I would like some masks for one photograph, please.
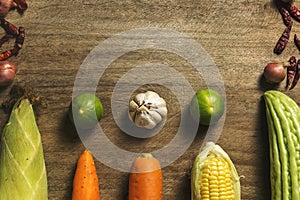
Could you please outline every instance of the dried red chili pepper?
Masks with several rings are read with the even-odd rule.
[[[294,38],[294,42],[299,51],[300,51],[300,40],[295,33]]]
[[[300,10],[292,3],[288,3],[284,4],[286,8],[290,14],[296,21],[300,22]]]
[[[19,27],[19,28],[10,23],[3,18],[1,18],[0,21],[0,26],[5,30],[6,34],[6,35],[1,38],[0,41],[0,46],[10,39],[11,38],[15,38],[15,43],[13,48],[11,49],[0,53],[0,61],[5,60],[10,57],[12,56],[16,56],[19,52],[23,45],[25,37],[25,30],[23,27]]]
[[[292,82],[293,81],[296,70],[297,61],[296,60],[295,56],[291,56],[289,60],[289,66],[287,68],[287,81],[286,88],[288,88]]]
[[[27,10],[28,6],[26,2],[26,0],[14,0],[14,5],[18,10],[18,11],[22,13],[23,12],[26,10]]]
[[[6,35],[8,34],[4,35],[1,39],[0,37],[0,48],[5,42],[10,41],[8,40],[14,37],[11,35]]]
[[[283,53],[282,52],[285,48],[288,43],[289,39],[292,26],[293,25],[288,25],[290,26],[287,26],[282,34],[278,40],[276,44],[274,49],[274,53],[279,54]]]
[[[282,17],[283,21],[286,26],[289,26],[293,24],[293,22],[291,18],[291,16],[287,9],[286,9],[283,7],[279,7],[278,9]]]
[[[294,78],[291,86],[290,89],[291,90],[295,87],[300,77],[300,60],[299,59],[297,63],[296,67],[297,65]]]
[[[16,38],[14,46],[12,50],[11,50],[13,55],[18,55],[19,52],[23,45],[25,38],[25,31],[24,27],[19,27],[18,31],[19,33],[17,37]]]

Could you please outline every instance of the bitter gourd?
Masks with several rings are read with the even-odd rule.
[[[296,102],[288,96],[279,91],[271,90],[264,93],[264,98],[265,100],[269,142],[270,152],[270,172],[271,194],[271,198],[274,200],[293,200],[300,199],[300,123],[300,109]]]
[[[3,131],[1,138],[0,167],[0,200],[46,200],[48,199],[46,170],[40,133],[37,126],[32,106],[27,98],[16,103],[12,111],[8,122]]]

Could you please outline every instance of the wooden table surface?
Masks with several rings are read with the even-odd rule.
[[[13,85],[24,84],[31,86],[46,99],[48,106],[39,112],[37,121],[42,137],[48,176],[49,199],[71,199],[72,181],[78,157],[85,148],[80,139],[76,137],[76,130],[70,128],[66,116],[72,96],[74,82],[79,68],[89,52],[102,42],[119,33],[138,28],[156,27],[179,32],[197,41],[209,54],[218,68],[223,80],[226,93],[227,108],[225,121],[221,136],[217,143],[221,145],[231,157],[240,175],[242,175],[241,182],[242,199],[270,199],[267,132],[264,105],[262,99],[263,92],[273,87],[264,83],[261,77],[264,66],[270,61],[286,61],[292,54],[300,58],[299,52],[292,41],[281,55],[274,55],[273,48],[285,27],[271,0],[204,0],[200,1],[184,0],[125,0],[119,1],[87,0],[83,1],[75,0],[65,2],[56,0],[28,0],[28,10],[20,17],[14,10],[5,18],[17,26],[25,26],[26,36],[24,47],[18,56],[10,59],[19,69]],[[110,100],[114,86],[127,70],[141,64],[160,63],[171,66],[185,76],[195,90],[205,89],[205,85],[197,78],[189,63],[178,55],[156,49],[143,49],[128,53],[113,62],[98,83],[97,94],[105,107],[105,114],[100,123],[105,127],[105,133],[112,142],[119,147],[134,152],[150,152],[166,145],[177,129],[180,115],[177,114],[178,104],[173,94],[168,101],[173,101],[168,118],[172,120],[165,132],[144,140],[134,138],[123,133],[119,130],[113,119]],[[163,199],[182,200],[190,199],[189,171],[194,158],[198,153],[207,129],[201,127],[191,146],[174,162],[163,169]],[[101,190],[101,199],[126,199],[128,187],[128,173],[111,168],[96,160],[96,164]],[[300,103],[300,85],[291,91],[285,91],[283,83],[276,88],[289,95]],[[8,118],[7,114],[0,112],[0,124],[2,129]],[[0,101],[4,101],[8,95],[11,86],[1,91]],[[300,31],[300,24],[295,22],[291,35]]]

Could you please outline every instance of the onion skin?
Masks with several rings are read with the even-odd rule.
[[[265,78],[266,82],[271,83],[279,83],[283,81],[284,80],[286,76],[286,72],[285,65],[282,63],[268,63],[264,69],[264,73],[263,74]]]
[[[3,18],[5,17],[13,5],[14,4],[13,0],[0,0],[0,17]]]
[[[13,82],[16,72],[17,68],[16,67],[12,62],[8,61],[1,61],[0,64],[0,86],[7,86]]]

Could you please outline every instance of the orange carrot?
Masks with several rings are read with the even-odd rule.
[[[132,165],[131,171],[129,179],[129,196],[128,200],[162,200],[162,172],[159,161],[152,156],[153,155],[149,154],[143,154],[142,156],[135,159]]]
[[[100,192],[96,170],[92,154],[87,150],[85,150],[81,155],[78,160],[75,175],[73,182],[73,187],[72,200],[100,200]]]

